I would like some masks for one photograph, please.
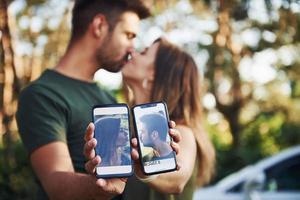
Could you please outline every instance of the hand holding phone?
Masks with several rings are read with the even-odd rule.
[[[172,171],[176,170],[176,162],[175,153],[170,145],[171,139],[168,133],[169,131],[169,126],[168,124],[169,120],[167,108],[164,102],[157,102],[153,103],[139,105],[135,106],[132,110],[134,119],[135,130],[137,135],[139,148],[140,160],[142,164],[142,168],[145,174],[148,175],[155,174]]]
[[[96,176],[99,178],[127,177],[132,175],[133,171],[131,157],[130,155],[131,149],[129,141],[130,140],[129,117],[129,110],[126,104],[115,104],[111,105],[107,105],[95,106],[93,109],[93,119],[95,127],[95,132],[94,136],[97,141],[97,145],[95,149],[96,154],[101,157],[101,162],[96,168]]]

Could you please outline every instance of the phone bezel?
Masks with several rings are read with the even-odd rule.
[[[118,107],[125,107],[127,110],[128,119],[129,135],[129,142],[131,141],[132,135],[131,131],[130,130],[130,110],[127,104],[121,103],[119,104],[107,104],[97,105],[93,106],[92,111],[92,115],[93,123],[95,122],[94,113],[94,109],[101,108]],[[131,170],[129,173],[118,173],[108,174],[102,175],[104,174],[98,174],[97,172],[97,168],[99,167],[96,167],[95,174],[97,178],[124,178],[132,176],[134,172],[133,169],[133,162],[130,154]],[[130,152],[132,151],[131,142],[129,146],[130,148]],[[94,139],[95,137],[95,132],[94,134]],[[95,151],[96,153],[96,149],[94,149]]]
[[[134,109],[137,107],[153,107],[159,105],[157,104],[162,104],[164,108],[166,116],[165,114],[165,116],[167,120],[167,123],[170,121],[167,107],[166,103],[162,101],[157,101],[159,102],[154,102],[142,104],[135,105],[135,106],[131,108],[131,110],[133,118],[133,123],[135,132],[135,136],[137,140],[138,144],[139,159],[142,167],[143,173],[146,175],[151,175],[165,173],[175,171],[177,167],[176,153],[175,153],[173,149],[173,156],[175,163],[175,167],[170,169],[157,171],[148,173],[148,172],[145,171],[145,167],[143,162],[142,159],[142,154],[141,149],[140,142],[138,138],[139,136],[136,122],[136,118]],[[169,124],[167,124],[168,129],[168,131],[170,127]],[[170,137],[170,140],[173,141],[172,137]]]

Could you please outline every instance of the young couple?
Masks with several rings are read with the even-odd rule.
[[[46,70],[41,77],[24,89],[20,97],[17,115],[17,122],[22,140],[29,153],[32,166],[37,178],[40,188],[37,199],[110,199],[114,197],[124,199],[169,199],[174,197],[170,194],[177,194],[174,199],[191,199],[196,184],[203,184],[209,182],[214,166],[214,150],[201,124],[200,80],[195,62],[190,55],[164,39],[159,39],[141,53],[135,52],[133,48],[133,40],[138,32],[140,20],[149,16],[149,11],[140,0],[77,0],[73,10],[71,39],[68,47],[64,55],[53,70]],[[94,73],[101,68],[114,72],[122,70],[125,83],[133,94],[133,98],[129,98],[132,104],[137,104],[163,100],[168,104],[170,118],[177,123],[176,130],[174,122],[170,122],[170,129],[169,133],[173,139],[172,147],[177,153],[177,160],[182,169],[175,172],[163,174],[156,177],[145,177],[138,168],[137,139],[132,139],[133,150],[131,154],[135,161],[136,173],[145,183],[141,184],[141,180],[130,178],[126,184],[127,179],[96,179],[93,173],[96,166],[101,162],[101,158],[95,155],[94,148],[97,142],[93,137],[94,126],[91,122],[91,109],[93,105],[116,103],[116,100],[93,81]],[[132,59],[127,61],[128,54],[132,54]]]

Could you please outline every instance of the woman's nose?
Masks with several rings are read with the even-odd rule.
[[[136,51],[132,51],[131,53],[131,57],[134,58],[136,57],[137,53]]]

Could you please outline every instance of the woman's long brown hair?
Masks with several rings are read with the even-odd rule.
[[[159,42],[159,45],[155,62],[155,76],[153,84],[153,89],[151,93],[151,101],[163,101],[167,102],[170,118],[180,124],[186,125],[192,129],[197,143],[197,154],[199,166],[198,170],[197,181],[198,185],[202,185],[209,182],[214,172],[215,156],[215,152],[212,144],[206,132],[204,131],[202,121],[202,114],[200,80],[200,76],[195,61],[189,54],[162,38],[160,38],[154,42]]]

